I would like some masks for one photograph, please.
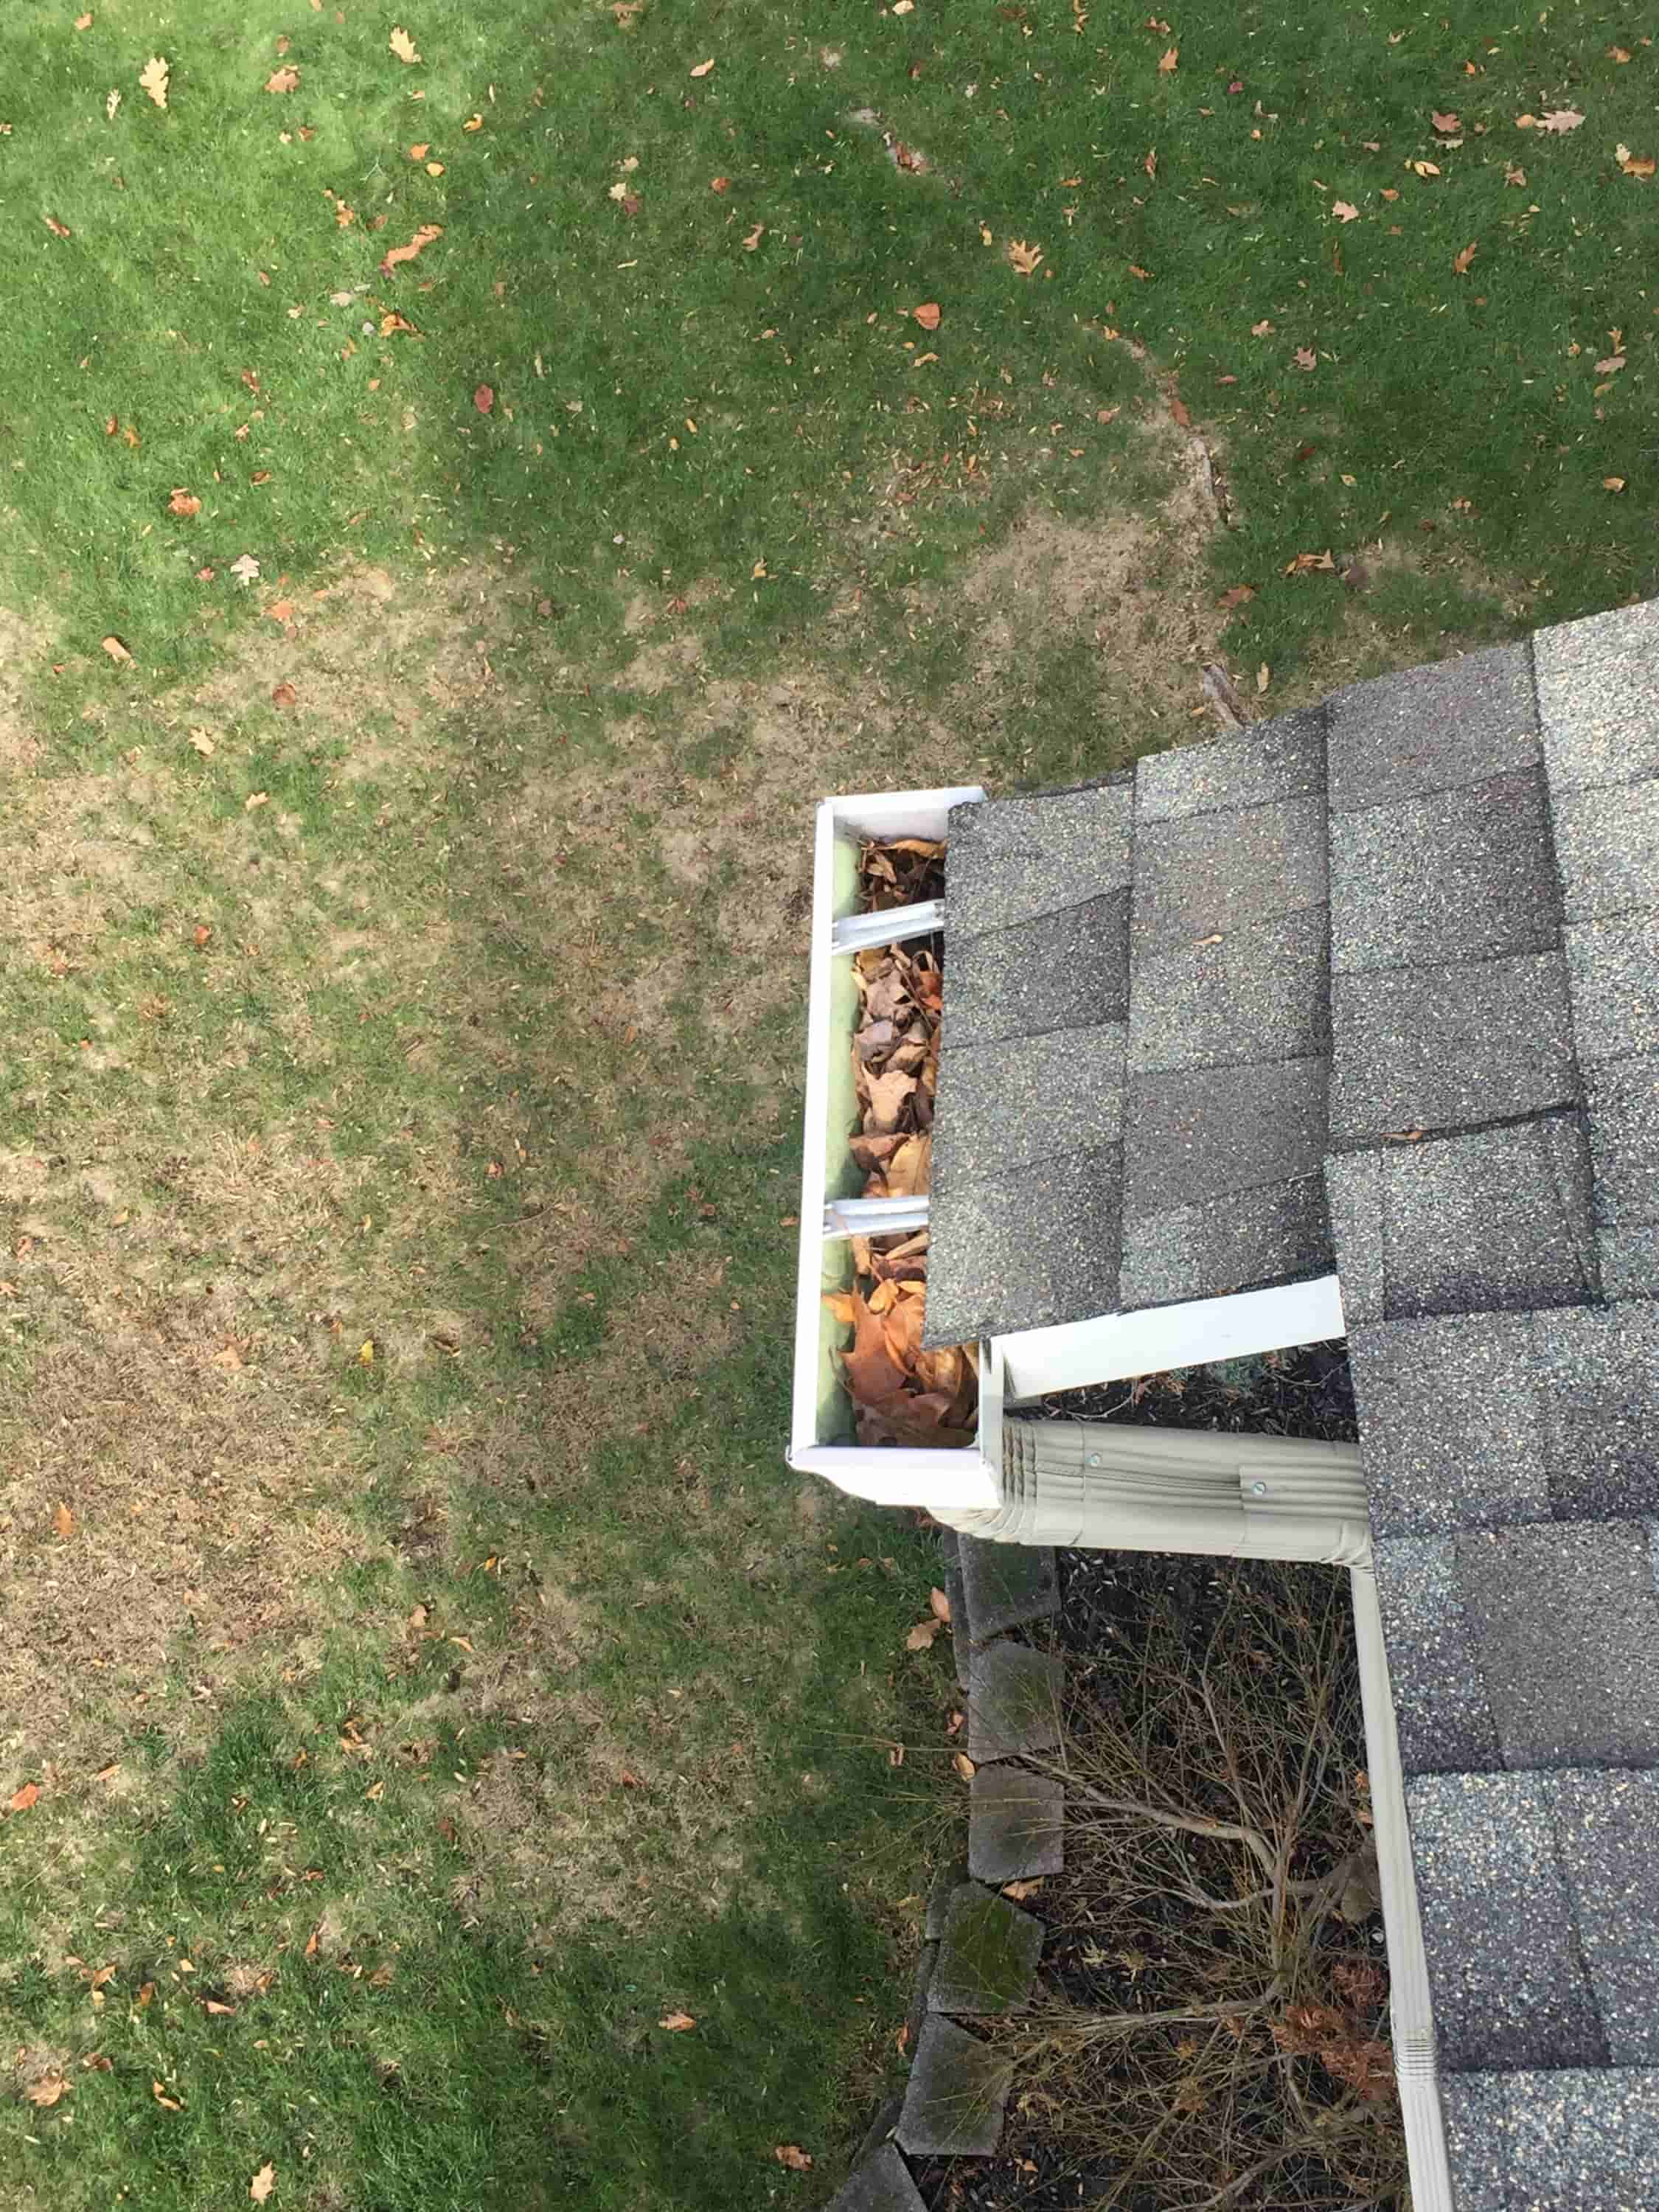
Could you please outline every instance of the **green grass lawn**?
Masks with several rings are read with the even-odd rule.
[[[1431,15],[1042,4],[767,9],[252,3],[15,2],[0,29],[0,155],[19,310],[0,323],[0,765],[7,809],[0,1080],[0,1795],[41,1793],[0,1824],[0,2028],[15,2060],[0,2111],[0,2194],[64,2212],[236,2203],[268,2160],[278,2208],[731,2208],[823,2201],[899,2061],[894,2047],[929,1850],[948,1825],[946,1655],[903,1652],[930,1579],[920,1535],[784,1472],[810,800],[825,790],[1096,773],[1204,726],[1196,665],[1221,656],[1265,712],[1360,674],[1654,591],[1654,184],[1620,166],[1659,152],[1658,57],[1632,18],[1589,4],[1498,26],[1458,0]],[[1220,471],[1224,521],[1196,484],[1184,415]]]

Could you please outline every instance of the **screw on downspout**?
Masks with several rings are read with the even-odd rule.
[[[1258,1480],[1253,1482],[1251,1486],[1252,1493],[1256,1496],[1266,1496],[1267,1490],[1267,1486],[1265,1481]]]

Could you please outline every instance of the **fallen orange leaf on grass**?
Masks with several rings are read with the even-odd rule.
[[[431,242],[445,234],[441,223],[422,223],[406,246],[390,246],[380,262],[380,273],[386,277],[406,261],[412,261],[423,246],[431,246]]]
[[[660,2028],[677,2033],[689,2031],[695,2028],[696,2022],[695,2017],[682,2011],[675,2011],[660,2018],[658,2024]]]

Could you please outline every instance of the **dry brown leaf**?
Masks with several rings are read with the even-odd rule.
[[[1478,241],[1472,241],[1459,252],[1454,258],[1453,265],[1455,272],[1461,275],[1467,273],[1475,256],[1478,246]]]
[[[689,73],[693,79],[702,79],[711,73],[715,64],[712,58],[691,67]]]
[[[1179,47],[1172,46],[1163,53],[1158,64],[1158,73],[1173,73],[1178,66]]]
[[[55,2106],[72,2086],[66,2078],[55,2071],[30,2084],[21,2092],[26,2100],[38,2107],[47,2108]]]
[[[167,106],[170,81],[170,64],[164,57],[151,57],[139,74],[138,82],[141,88],[157,107],[165,109]]]
[[[73,27],[78,32],[91,27],[94,18],[90,11],[81,15],[75,19]]]
[[[418,64],[422,58],[409,33],[401,25],[392,28],[388,41],[389,50],[405,65]]]
[[[757,222],[742,240],[743,250],[752,252],[757,250],[764,234],[766,226]]]
[[[905,1649],[912,1653],[930,1650],[941,1625],[938,1619],[929,1618],[914,1625],[908,1632],[905,1641]]]
[[[72,231],[56,218],[49,214],[43,214],[42,221],[55,237],[66,240],[72,236]]]
[[[1407,166],[1413,173],[1422,178],[1438,177],[1442,173],[1437,165],[1425,160],[1412,160]]]
[[[1231,587],[1221,595],[1218,602],[1218,606],[1226,611],[1231,611],[1247,602],[1255,596],[1255,588],[1248,584],[1242,584]]]
[[[683,2011],[673,2011],[660,2018],[658,2024],[660,2028],[677,2033],[689,2031],[695,2028],[696,2021],[695,2017]]]
[[[390,248],[379,264],[382,273],[390,274],[393,269],[414,260],[428,245],[443,235],[442,226],[426,224],[418,228],[407,245]]]
[[[1189,428],[1191,424],[1191,412],[1177,394],[1170,398],[1169,404],[1171,418],[1178,428]]]
[[[937,1620],[943,1624],[949,1624],[951,1618],[951,1607],[950,1600],[945,1591],[937,1587],[930,1588],[929,1599],[930,1608]]]
[[[1595,373],[1599,375],[1609,375],[1622,370],[1626,365],[1626,356],[1618,353],[1598,360],[1595,365]]]
[[[1622,65],[1630,63],[1632,58],[1631,52],[1617,45],[1613,45],[1607,51],[1607,57],[1616,64]]]
[[[1333,203],[1332,213],[1345,224],[1358,219],[1360,212],[1356,205],[1345,200],[1338,200]]]
[[[480,131],[483,127],[484,118],[481,113],[474,113],[464,121],[462,127],[464,133],[470,134]]]
[[[276,2184],[276,2170],[273,2162],[267,2161],[251,2179],[248,2192],[251,2199],[257,2203],[265,2203],[271,2195]]]
[[[1263,337],[1273,332],[1274,326],[1270,319],[1263,319],[1252,325],[1250,334],[1255,337]]]
[[[1608,476],[1602,478],[1602,488],[1612,493],[1621,493],[1626,488],[1626,480],[1623,477],[1615,476]]]
[[[1024,240],[1009,240],[1006,248],[1006,258],[1017,274],[1030,276],[1043,261],[1042,251]]]
[[[910,310],[913,319],[925,330],[931,331],[939,329],[941,319],[941,310],[938,302],[926,302]]]
[[[1653,178],[1659,165],[1652,156],[1637,157],[1627,146],[1621,144],[1616,148],[1615,157],[1621,171],[1626,175],[1643,179]]]
[[[72,1535],[75,1524],[75,1517],[72,1510],[67,1503],[60,1502],[56,1508],[53,1516],[54,1530],[60,1539],[66,1540]]]
[[[1506,167],[1504,180],[1506,185],[1525,188],[1528,180],[1524,169],[1516,164]]]
[[[272,688],[271,696],[272,703],[279,708],[292,708],[297,704],[297,694],[295,685],[284,680]]]
[[[152,2093],[155,2101],[163,2108],[173,2112],[183,2112],[184,2107],[182,2102],[168,2094],[162,2082],[157,2080],[152,2080]]]
[[[975,1763],[965,1753],[958,1752],[952,1754],[951,1765],[960,1778],[970,1782],[977,1770]]]
[[[892,1355],[884,1324],[888,1317],[873,1314],[861,1295],[854,1291],[854,1345],[839,1355],[848,1390],[854,1401],[866,1406],[880,1405],[903,1393],[906,1378],[905,1366]]]
[[[131,663],[133,656],[118,636],[112,634],[104,637],[101,641],[101,649],[118,665]]]
[[[773,2155],[779,2163],[791,2171],[805,2172],[812,2168],[813,2158],[798,2145],[791,2143],[775,2145]]]
[[[290,93],[297,88],[301,76],[298,66],[286,64],[273,72],[266,81],[264,88],[266,93],[280,94]]]
[[[1306,347],[1296,349],[1294,358],[1295,365],[1298,370],[1307,372],[1314,370],[1317,364],[1317,356],[1315,349]]]
[[[1023,1903],[1042,1887],[1042,1876],[1012,1881],[1003,1886],[1000,1894],[1016,1903]]]
[[[175,516],[185,518],[192,517],[200,512],[202,505],[200,498],[185,488],[174,488],[171,493],[168,502],[168,511]]]
[[[1455,133],[1462,129],[1461,118],[1454,112],[1431,112],[1431,118],[1433,130],[1441,134]]]
[[[1263,694],[1269,687],[1271,680],[1271,670],[1269,665],[1264,662],[1259,665],[1255,678],[1255,687],[1258,694]]]
[[[1287,565],[1284,573],[1287,574],[1334,571],[1336,564],[1330,550],[1327,550],[1319,553],[1308,552],[1299,553]]]
[[[1565,134],[1576,130],[1583,124],[1585,118],[1582,112],[1568,108],[1551,111],[1537,119],[1536,127],[1542,131],[1557,134]]]

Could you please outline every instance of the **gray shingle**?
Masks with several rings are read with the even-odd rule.
[[[1558,1522],[1456,1537],[1460,1582],[1506,1765],[1515,1769],[1659,1763],[1659,1613],[1645,1529],[1634,1522]]]
[[[1121,1155],[1109,1147],[1038,1163],[1012,1179],[999,1176],[951,1187],[947,1203],[933,1209],[925,1340],[930,1346],[966,1341],[991,1334],[1092,1317],[1116,1310]]]
[[[1238,812],[1146,823],[1135,836],[1132,947],[1133,958],[1179,949],[1206,936],[1323,904],[1327,897],[1327,842],[1323,798],[1305,798],[1277,802]]]
[[[1409,1128],[1454,1128],[1577,1102],[1578,1084],[1563,958],[1553,952],[1516,955],[1497,960],[1370,971],[1336,977],[1333,988],[1332,1144],[1358,1145]]]
[[[1659,1778],[1650,1773],[1568,1771],[1551,1777],[1561,1859],[1574,1903],[1585,1964],[1613,2065],[1659,2067]]]
[[[1509,2185],[1511,2154],[1507,2126],[1507,2084],[1514,2076],[1488,2073],[1445,2074],[1439,2083],[1448,2161],[1457,2212],[1512,2212]]]
[[[952,1184],[1013,1173],[1036,1160],[1118,1144],[1121,1133],[1126,1027],[1121,1024],[1106,1024],[981,1046],[945,1046],[940,1060],[933,1128],[933,1191],[947,1197]]]
[[[1489,2068],[1594,2066],[1607,2063],[1606,2043],[1581,1959],[1571,1899],[1558,1859],[1552,1813],[1536,1775],[1446,1774],[1416,1778],[1407,1784],[1407,1806],[1437,2036],[1444,2063],[1455,2071]]]
[[[1607,1228],[1599,1232],[1600,1270],[1604,1297],[1615,1301],[1659,1297],[1659,1225]]]
[[[980,803],[951,810],[946,873],[946,924],[953,933],[969,934],[1003,929],[1089,901],[1128,884],[1133,791],[1126,786],[1108,786]]]
[[[1564,933],[1578,1054],[1585,1068],[1605,1060],[1659,1050],[1659,920],[1647,917],[1571,926]]]
[[[1593,1273],[1587,1269],[1582,1237],[1589,1206],[1589,1155],[1576,1116],[1558,1116],[1560,1134],[1538,1121],[1390,1148],[1382,1153],[1387,1310],[1390,1319],[1578,1304],[1595,1292]]]
[[[1333,1264],[1322,1177],[1316,1175],[1141,1216],[1124,1222],[1121,1300],[1125,1310],[1227,1294],[1233,1291],[1324,1274]]]
[[[1376,1571],[1402,1764],[1407,1774],[1486,1771],[1498,1764],[1498,1735],[1463,1604],[1454,1543],[1449,1538],[1383,1537],[1376,1544]]]
[[[1167,1071],[1131,1078],[1126,1101],[1126,1212],[1138,1215],[1319,1173],[1326,1146],[1327,1061],[1321,1056],[1300,1060],[1219,1068]]]
[[[1659,2071],[1613,2068],[1601,2071],[1516,2075],[1506,2085],[1511,2163],[1509,2212],[1650,2212],[1659,2202]]]
[[[1494,778],[1451,792],[1330,817],[1332,952],[1333,972],[1494,957],[1509,953],[1553,950],[1559,945],[1559,896],[1546,822],[1541,776],[1534,771]],[[1139,865],[1137,861],[1137,944],[1139,939]]]
[[[1373,1527],[1380,1534],[1437,1533],[1551,1518],[1551,1496],[1545,1469],[1544,1441],[1532,1376],[1532,1319],[1524,1315],[1482,1314],[1360,1327],[1351,1333],[1350,1351],[1362,1429],[1362,1457]]]
[[[1327,909],[1320,907],[1236,928],[1213,945],[1197,942],[1133,962],[1128,1064],[1136,1072],[1292,1058],[1329,1051]]]
[[[1618,2068],[1596,2070],[1522,2071],[1503,2075],[1470,2074],[1446,2078],[1442,2087],[1458,2212],[1651,2212],[1659,2203],[1659,2070]]]
[[[1324,1173],[1345,1318],[1349,1327],[1384,1317],[1383,1243],[1384,1172],[1381,1156],[1376,1152],[1354,1152],[1326,1160]]]
[[[1659,772],[1659,602],[1651,601],[1538,632],[1533,641],[1547,763],[1553,788],[1559,793],[1595,785],[1627,783]]]
[[[1525,646],[1502,647],[1364,683],[1335,695],[1329,702],[1331,805],[1346,811],[1440,791],[1534,765],[1540,757],[1530,659]]]
[[[1593,1297],[1598,1289],[1597,1242],[1586,1119],[1582,1112],[1548,1114],[1536,1125],[1554,1183],[1564,1234],[1573,1245],[1586,1288]]]
[[[1604,1226],[1630,1226],[1659,1221],[1659,1054],[1639,1054],[1592,1068],[1585,1080],[1596,1220]]]
[[[1601,1520],[1659,1513],[1659,1308],[1631,1304],[1610,1310],[1567,1310],[1535,1316],[1531,1329],[1546,1467],[1555,1512],[1566,1520]]]
[[[1659,777],[1636,785],[1552,794],[1556,848],[1564,890],[1564,917],[1570,922],[1603,919],[1659,905]]]
[[[1135,770],[1137,823],[1237,810],[1282,799],[1323,794],[1325,785],[1324,715],[1320,709],[1290,714],[1250,727],[1238,735],[1177,745],[1167,750],[1143,757]]]
[[[1127,890],[1121,890],[1012,927],[948,940],[946,994],[948,1031],[954,1046],[977,1044],[1126,1019],[1128,1009]]]

